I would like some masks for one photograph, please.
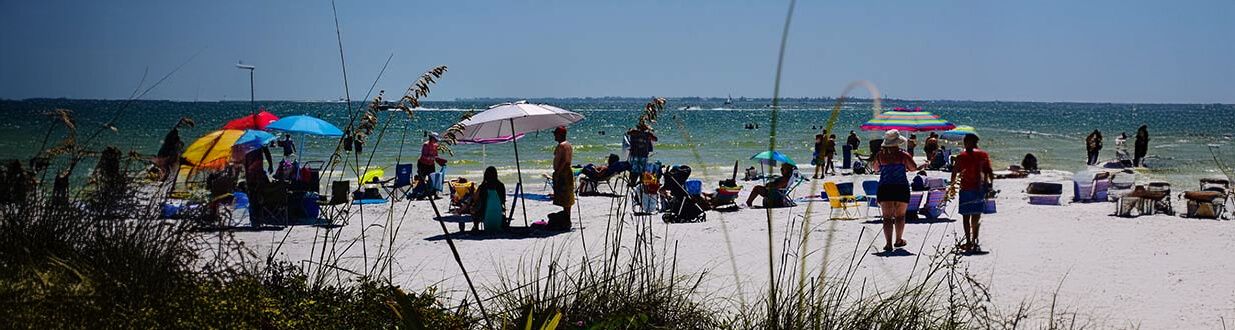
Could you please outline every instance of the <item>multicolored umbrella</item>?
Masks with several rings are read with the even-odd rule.
[[[269,124],[270,124],[280,119],[273,114],[266,111],[262,108],[260,112],[232,120],[222,127],[224,129],[229,129],[242,130],[246,129],[265,130]]]
[[[874,118],[862,125],[861,129],[867,131],[882,131],[894,129],[902,131],[918,132],[925,131],[942,131],[951,130],[957,126],[927,111],[898,111],[894,110],[884,112],[879,114]]]
[[[269,143],[276,138],[272,135],[263,131],[249,130],[218,130],[207,134],[196,140],[186,148],[185,152],[181,155],[188,165],[194,168],[219,169],[226,165],[233,153],[233,147],[243,148],[239,151],[249,151]]]
[[[962,126],[957,126],[953,129],[940,133],[941,137],[947,140],[954,141],[958,141],[963,140],[964,136],[971,134],[977,135],[976,130],[972,126],[964,125],[960,125]]]

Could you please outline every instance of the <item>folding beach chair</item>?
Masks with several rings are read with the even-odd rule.
[[[450,204],[448,212],[456,214],[470,214],[473,206],[473,202],[476,191],[476,183],[464,180],[453,180],[449,182],[450,190]]]
[[[911,192],[909,202],[907,206],[906,213],[906,221],[917,221],[918,217],[917,216],[921,209],[923,199],[924,199],[925,192],[918,191],[920,192]]]
[[[250,220],[252,225],[256,227],[266,224],[275,224],[282,225],[288,223],[288,207],[290,194],[289,193],[287,183],[276,181],[267,184],[255,187],[250,187],[251,198],[250,209]],[[257,194],[252,194],[255,190]]]
[[[1027,187],[1026,192],[1029,198],[1029,204],[1034,205],[1060,205],[1060,201],[1062,194],[1063,185],[1058,183],[1032,182]]]
[[[1226,203],[1230,200],[1231,194],[1229,181],[1225,179],[1218,179],[1204,178],[1200,180],[1200,191],[1195,191],[1185,192],[1183,196],[1187,202],[1187,217],[1195,218],[1218,219],[1225,218],[1226,208]]]
[[[344,180],[342,181],[334,181],[331,185],[330,194],[327,199],[322,199],[317,202],[322,211],[319,213],[320,221],[327,225],[334,225],[336,220],[343,219],[346,224],[346,217],[350,203],[349,196],[351,192],[350,185],[350,181]]]
[[[841,195],[838,187],[835,182],[829,181],[824,183],[824,191],[828,198],[830,209],[829,220],[854,220],[859,218],[858,210],[863,204],[857,200],[853,195]]]
[[[877,197],[879,182],[876,180],[867,180],[862,182],[862,187],[865,199],[867,202],[867,209],[866,211],[869,216],[870,213],[870,208],[879,208]]]
[[[394,178],[381,185],[387,192],[387,194],[392,201],[398,201],[407,197],[413,185],[413,178],[415,171],[415,164],[397,164]]]
[[[946,190],[931,190],[926,193],[925,203],[921,208],[919,213],[925,216],[926,220],[938,220],[942,215],[947,214],[946,209],[946,204],[942,203],[946,194]]]
[[[1152,199],[1153,212],[1158,213],[1158,212],[1173,216],[1175,213],[1173,209],[1171,194],[1171,185],[1166,182],[1150,182],[1147,187],[1147,191],[1161,193],[1162,198]]]

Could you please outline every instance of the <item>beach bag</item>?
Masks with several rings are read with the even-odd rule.
[[[986,198],[985,203],[983,210],[983,214],[993,214],[997,212],[996,204],[995,199],[987,199]]]
[[[862,161],[858,160],[855,160],[852,165],[853,170],[853,174],[859,174],[857,175],[865,174],[867,173],[867,169],[865,165]]]
[[[545,229],[549,230],[558,231],[569,231],[571,228],[571,222],[570,222],[568,210],[558,211],[560,212],[551,213],[546,217],[548,217],[548,221]]]

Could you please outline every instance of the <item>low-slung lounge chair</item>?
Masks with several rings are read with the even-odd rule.
[[[851,195],[841,195],[838,187],[835,182],[829,181],[824,183],[824,191],[828,198],[830,209],[830,220],[852,220],[860,218],[858,210],[863,206],[862,202],[856,200],[855,196]]]

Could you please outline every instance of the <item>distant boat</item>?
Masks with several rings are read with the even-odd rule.
[[[732,105],[733,102],[732,101],[731,95],[729,95],[723,104],[723,105],[727,106]]]

